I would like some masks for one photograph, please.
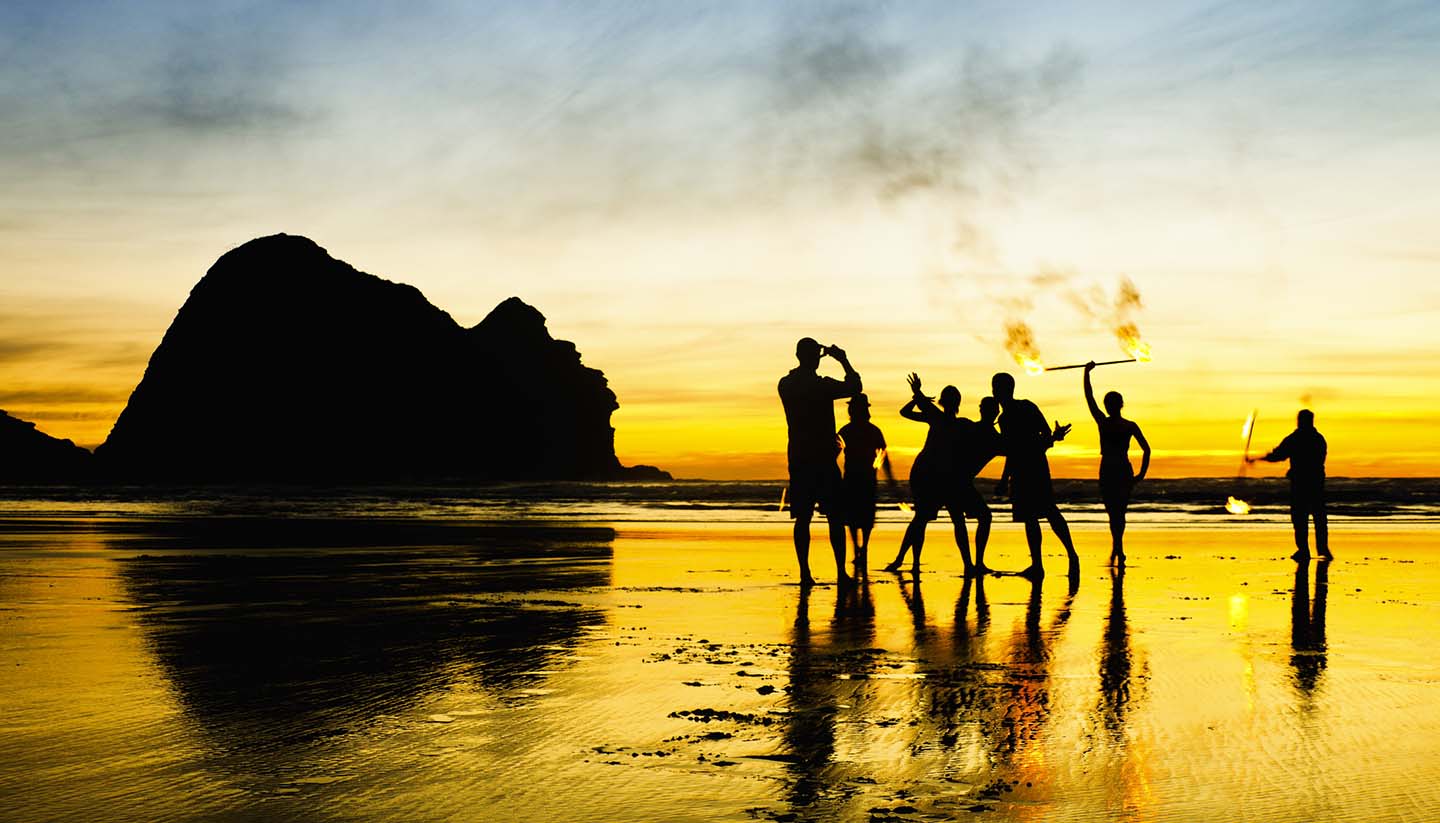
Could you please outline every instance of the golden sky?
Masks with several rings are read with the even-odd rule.
[[[847,348],[903,469],[925,433],[897,416],[912,369],[932,388],[957,384],[970,415],[994,371],[1012,367],[1002,345],[1005,321],[1025,319],[1050,364],[1121,356],[1106,323],[1076,310],[1074,300],[1131,279],[1145,302],[1133,318],[1154,349],[1154,363],[1098,370],[1097,389],[1119,389],[1155,448],[1156,476],[1233,474],[1245,415],[1259,409],[1254,451],[1274,445],[1307,405],[1330,442],[1332,475],[1435,475],[1440,443],[1428,422],[1440,391],[1439,170],[1432,141],[1440,122],[1440,11],[1425,4],[1177,4],[1141,11],[1128,4],[1008,4],[592,6],[588,4],[429,5],[420,13],[364,4],[101,5],[87,16],[20,2],[0,12],[0,409],[88,446],[101,442],[186,293],[222,252],[258,235],[302,233],[361,270],[413,285],[467,326],[511,294],[532,303],[608,377],[622,404],[614,418],[620,460],[656,464],[686,478],[782,477],[785,428],[775,388],[801,335]],[[1052,459],[1060,476],[1092,474],[1098,445],[1074,371],[1020,379],[1020,392],[1076,431]]]

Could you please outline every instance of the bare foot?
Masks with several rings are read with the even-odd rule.
[[[1308,562],[1310,558],[1309,552],[1305,550],[1301,550],[1297,549],[1297,551],[1291,555],[1291,559],[1297,562]]]
[[[1043,567],[1038,565],[1033,565],[1015,574],[1031,580],[1042,580],[1045,575]]]
[[[920,566],[918,562],[913,564],[911,568],[911,574],[918,576],[921,572]]]
[[[1319,551],[1320,558],[1324,561],[1328,562],[1333,560],[1335,555],[1327,549],[1323,549]]]
[[[837,586],[842,587],[853,585],[856,579],[843,573],[839,573],[837,576]]]
[[[882,571],[889,572],[897,572],[900,570],[901,560],[897,559],[883,567]]]
[[[802,576],[799,583],[800,587],[812,587],[817,584],[813,577],[807,574]]]

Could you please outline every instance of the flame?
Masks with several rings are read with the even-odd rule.
[[[902,501],[898,503],[898,508],[903,512],[910,513],[914,512],[912,506],[906,502]]]
[[[1044,367],[1035,344],[1033,332],[1028,325],[1022,321],[1007,322],[1005,327],[1006,337],[1005,348],[1019,366],[1024,368],[1027,375],[1035,375],[1043,373]]]
[[[883,449],[877,449],[873,464],[873,468],[877,470],[881,469],[886,458],[887,451]]]
[[[1226,510],[1230,513],[1236,515],[1246,515],[1250,512],[1251,508],[1250,504],[1233,496],[1229,496],[1226,505]]]
[[[1122,349],[1129,356],[1140,362],[1151,362],[1152,356],[1150,345],[1142,340],[1137,325],[1131,322],[1119,324],[1114,330]]]
[[[786,496],[787,490],[788,492],[788,487],[782,488],[782,493],[777,511],[783,511],[785,506]]]

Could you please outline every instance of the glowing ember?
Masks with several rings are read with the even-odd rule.
[[[886,450],[882,449],[878,449],[873,462],[873,467],[877,470],[881,469],[886,458]]]
[[[898,503],[898,508],[903,512],[909,513],[913,512],[913,507],[908,503],[902,501]]]
[[[788,486],[782,489],[782,493],[779,505],[777,510],[782,511],[784,510],[786,498],[786,494],[788,490]]]
[[[1236,515],[1245,515],[1249,513],[1251,509],[1250,504],[1233,496],[1229,496],[1226,505],[1226,510],[1230,513]]]

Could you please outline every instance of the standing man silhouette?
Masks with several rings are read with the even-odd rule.
[[[789,499],[794,520],[794,543],[803,587],[815,584],[809,566],[810,524],[816,504],[828,520],[830,541],[835,557],[838,583],[844,584],[851,580],[844,570],[846,541],[841,474],[836,460],[839,454],[833,402],[860,394],[863,389],[861,378],[849,362],[845,352],[835,345],[825,347],[807,336],[796,343],[796,355],[799,365],[779,380],[778,390],[786,417],[788,432]],[[817,374],[820,359],[827,354],[838,361],[844,370],[844,381]]]
[[[1104,399],[1105,413],[1101,410],[1095,399],[1091,376],[1096,364],[1092,360],[1084,367],[1083,386],[1086,402],[1099,431],[1101,450],[1099,477],[1102,499],[1108,518],[1112,541],[1111,566],[1124,566],[1125,560],[1123,541],[1128,507],[1134,486],[1145,477],[1151,461],[1151,448],[1137,424],[1120,416],[1124,403],[1123,396],[1117,391],[1106,392]],[[1129,447],[1132,436],[1142,450],[1142,462],[1138,473],[1134,472],[1129,457]]]
[[[1334,558],[1328,546],[1328,524],[1324,494],[1327,445],[1325,438],[1315,429],[1313,412],[1307,409],[1297,413],[1297,428],[1273,450],[1262,458],[1248,458],[1248,462],[1259,460],[1270,462],[1291,461],[1287,475],[1290,480],[1291,516],[1297,550],[1291,557],[1297,561],[1308,561],[1310,557],[1308,542],[1308,519],[1313,515],[1315,523],[1315,544],[1317,553],[1326,561]]]
[[[1072,578],[1079,578],[1079,561],[1067,523],[1056,505],[1046,452],[1054,443],[1064,439],[1072,427],[1056,423],[1052,432],[1044,415],[1034,403],[1014,397],[1015,383],[1013,376],[1007,373],[996,373],[992,379],[992,393],[1001,406],[1002,413],[998,421],[1009,482],[1013,521],[1024,523],[1031,563],[1021,574],[1033,580],[1043,579],[1044,573],[1040,550],[1042,538],[1039,522],[1044,517],[1066,550],[1069,558],[1068,574]]]

